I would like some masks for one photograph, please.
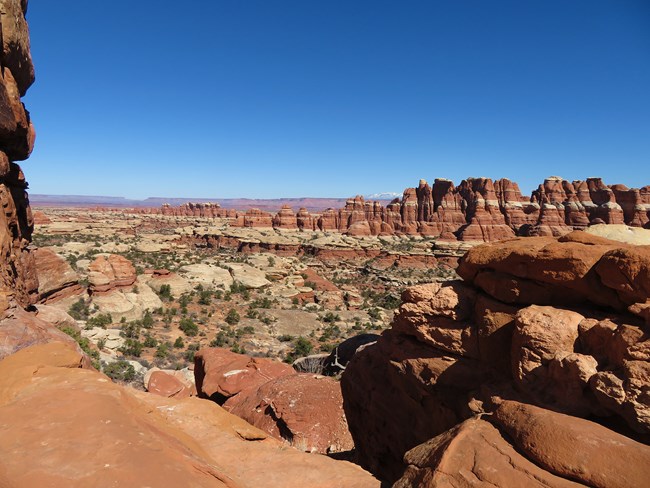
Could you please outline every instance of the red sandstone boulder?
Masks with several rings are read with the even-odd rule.
[[[54,302],[66,297],[81,293],[82,288],[79,284],[79,275],[75,272],[67,261],[50,249],[46,248],[41,248],[33,251],[38,279],[39,285],[39,301],[45,303]]]
[[[388,481],[396,481],[402,474],[405,467],[403,457],[405,452],[423,442],[442,433],[474,414],[469,407],[472,392],[491,379],[492,373],[476,360],[443,352],[414,338],[390,330],[383,333],[377,342],[356,353],[343,373],[341,380],[345,411],[359,461],[367,469]]]
[[[514,239],[494,245],[484,245],[473,248],[461,260],[457,272],[462,278],[480,288],[493,297],[506,303],[529,304],[572,304],[588,302],[624,310],[632,303],[650,298],[642,285],[639,290],[627,291],[622,281],[625,277],[625,268],[638,280],[647,275],[647,261],[649,254],[643,247],[635,247],[580,232],[574,232],[559,239],[546,237]],[[620,262],[622,267],[615,274],[609,263]]]
[[[404,457],[408,466],[402,477],[392,486],[396,488],[432,488],[445,487],[454,488],[487,487],[503,488],[520,487],[551,488],[576,488],[582,485],[554,475],[541,468],[520,454],[492,424],[478,418],[472,418],[442,434],[408,451]]]
[[[499,427],[512,439],[518,450],[538,465],[550,472],[586,485],[601,488],[641,488],[646,486],[650,477],[650,447],[607,429],[598,424],[533,406],[505,400],[495,411],[491,419]]]
[[[342,404],[343,402],[339,383],[328,377],[309,374],[294,374],[273,379],[263,384],[254,391],[248,390],[228,400],[225,405],[231,412],[278,439],[283,440],[300,450],[308,452],[329,453],[348,451],[354,447],[348,428]]]
[[[478,337],[476,328],[471,319],[476,299],[476,292],[462,283],[457,281],[444,284],[432,283],[408,288],[402,295],[402,304],[393,324],[393,330],[417,337],[419,341],[441,350],[473,358],[478,358]]]
[[[196,352],[194,360],[194,368],[196,387],[200,396],[211,398],[220,403],[244,391],[253,390],[270,380],[281,376],[297,374],[295,370],[289,365],[278,361],[262,358],[254,358],[241,354],[237,354],[223,348],[205,348]]]
[[[88,276],[91,292],[101,293],[110,291],[117,288],[131,286],[135,283],[136,277],[136,271],[132,263],[127,259],[118,255],[111,254],[107,256],[99,256],[89,265],[88,272]]]
[[[165,397],[182,398],[187,398],[191,396],[191,389],[186,386],[181,380],[174,376],[163,371],[153,371],[149,376],[146,386],[147,391],[153,394]]]

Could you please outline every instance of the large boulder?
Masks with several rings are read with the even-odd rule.
[[[44,344],[52,341],[56,341],[66,343],[78,349],[77,344],[71,337],[57,329],[54,325],[39,318],[33,314],[26,311],[19,307],[14,307],[3,313],[0,317],[0,359],[8,356],[24,348],[38,344]]]
[[[295,370],[289,365],[278,361],[264,358],[255,358],[242,354],[234,353],[227,349],[219,348],[203,348],[194,355],[194,370],[196,387],[200,396],[211,399],[222,405],[228,399],[244,391],[254,390],[268,381],[281,376],[297,374]]]
[[[446,353],[409,335],[399,334],[392,330],[383,333],[377,342],[358,352],[351,360],[341,378],[345,412],[357,452],[357,456],[362,465],[383,479],[393,481],[399,478],[404,470],[403,456],[406,451],[427,440],[444,432],[472,415],[472,411],[468,406],[472,398],[472,393],[490,380],[492,374],[476,360]]]
[[[418,285],[407,289],[391,330],[384,332],[377,343],[357,353],[347,366],[341,380],[345,409],[358,458],[362,465],[390,483],[400,478],[405,470],[403,454],[478,414],[492,414],[505,398],[578,418],[596,419],[606,432],[618,432],[630,439],[647,441],[650,431],[650,339],[643,315],[650,310],[650,298],[645,290],[646,249],[577,232],[559,238],[547,237],[508,240],[496,245],[480,245],[465,256],[458,271],[466,281]],[[446,448],[437,441],[412,453],[405,461],[412,466],[404,483],[431,482],[470,487],[477,479],[451,475],[447,468],[438,469]],[[490,465],[487,456],[476,457],[478,470]],[[590,469],[599,470],[597,462]],[[460,436],[466,429],[454,432]]]
[[[266,382],[253,391],[249,390],[229,399],[225,405],[231,413],[235,414],[278,439],[283,440],[300,450],[308,452],[333,453],[348,451],[354,447],[348,428],[342,404],[341,388],[338,382],[324,376],[309,374],[284,375]]]
[[[39,285],[38,289],[39,297],[39,301],[46,303],[56,301],[82,292],[82,288],[79,284],[79,276],[65,259],[50,249],[46,248],[40,248],[33,252],[34,256]]]
[[[119,288],[132,286],[136,280],[136,270],[132,263],[127,259],[119,255],[112,254],[108,255],[100,255],[89,265],[88,272],[88,277],[90,288],[93,293],[105,293],[113,290]]]
[[[577,305],[589,303],[624,311],[632,304],[650,299],[650,248],[643,246],[634,246],[576,231],[558,239],[547,237],[513,239],[496,244],[481,245],[472,249],[461,259],[457,272],[465,280],[501,302],[522,305]]]
[[[551,488],[576,488],[584,485],[575,483],[546,471],[519,453],[495,426],[484,420],[477,418],[467,420],[446,432],[408,451],[404,457],[408,466],[402,477],[392,486],[396,488],[435,488],[444,486],[451,488],[490,487],[503,488],[518,487]]]
[[[642,444],[595,423],[530,405],[509,401],[505,401],[496,408],[491,420],[509,436],[519,451],[539,466],[552,473],[597,488],[641,488],[646,486],[650,477],[650,447]]]

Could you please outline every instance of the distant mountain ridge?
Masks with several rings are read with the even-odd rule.
[[[187,203],[218,203],[221,207],[242,210],[253,208],[268,211],[277,211],[285,204],[296,208],[303,207],[311,211],[319,211],[329,208],[344,207],[348,198],[314,198],[308,197],[265,199],[237,198],[224,199],[214,198],[181,198],[149,197],[142,200],[108,196],[64,195],[30,194],[30,202],[32,206],[79,207],[105,207],[126,208],[159,207],[165,204],[177,206]],[[373,198],[371,199],[391,201],[394,197],[392,193],[375,195],[389,195],[385,198]]]

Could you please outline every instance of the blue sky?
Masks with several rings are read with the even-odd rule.
[[[450,178],[457,183],[467,176],[510,177],[528,192],[550,174],[571,180],[601,175],[606,182],[640,186],[650,184],[650,3],[646,0],[389,0],[201,0],[189,3],[161,0],[94,2],[59,0],[30,2],[28,15],[37,80],[24,99],[37,127],[37,148],[24,165],[32,193],[106,195],[142,198],[149,196],[188,197],[338,197],[392,191],[415,185],[419,179]]]

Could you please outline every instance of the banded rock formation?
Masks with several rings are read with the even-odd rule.
[[[164,215],[230,218],[234,227],[272,227],[277,229],[334,231],[356,236],[409,235],[437,236],[444,239],[474,242],[488,242],[516,236],[560,236],[596,223],[619,224],[650,228],[650,186],[634,190],[619,184],[608,187],[599,177],[570,182],[559,177],[549,177],[527,198],[522,195],[517,183],[505,178],[494,181],[488,178],[467,178],[456,187],[450,180],[436,179],[431,186],[421,179],[417,188],[406,188],[401,199],[396,199],[386,206],[376,201],[365,201],[361,195],[348,199],[344,207],[339,209],[327,209],[318,214],[312,214],[302,207],[297,214],[286,204],[275,215],[256,209],[250,209],[245,212],[225,211],[215,204],[187,204],[174,208],[167,205],[157,211]]]

